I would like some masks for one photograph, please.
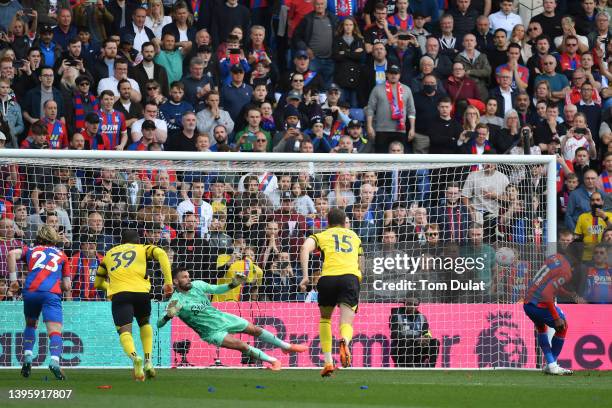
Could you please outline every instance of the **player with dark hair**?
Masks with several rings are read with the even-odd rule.
[[[98,268],[95,283],[95,288],[106,290],[108,298],[112,300],[112,314],[122,348],[132,361],[134,368],[134,378],[138,381],[144,381],[145,377],[152,378],[156,375],[151,358],[153,346],[153,330],[149,322],[151,312],[150,293],[151,285],[147,268],[147,260],[154,259],[159,262],[164,278],[164,296],[170,296],[173,291],[172,287],[171,266],[168,256],[164,250],[154,245],[141,245],[137,230],[126,229],[122,231],[121,244],[114,247],[109,250]],[[139,326],[144,355],[144,371],[142,358],[137,355],[132,334],[132,323],[135,316]]]
[[[17,277],[17,260],[23,259],[27,263],[29,272],[25,281],[23,294],[26,325],[23,335],[23,343],[24,355],[21,373],[23,377],[30,377],[33,354],[33,347],[36,340],[36,330],[39,317],[42,311],[43,319],[47,328],[51,358],[49,369],[59,381],[66,378],[63,371],[59,365],[59,361],[63,346],[61,334],[63,319],[61,300],[62,291],[67,292],[71,290],[70,276],[72,275],[67,257],[63,251],[55,246],[63,240],[52,226],[42,225],[37,232],[36,245],[31,247],[25,246],[9,251],[7,259],[7,264],[11,286],[11,290],[15,293],[19,288]]]
[[[340,359],[343,367],[349,367],[351,363],[351,356],[349,348],[353,335],[353,328],[352,324],[358,307],[361,273],[363,269],[363,251],[360,238],[355,232],[345,227],[347,217],[344,211],[338,208],[332,208],[328,214],[328,228],[323,232],[311,235],[302,245],[300,256],[303,278],[300,284],[300,290],[306,291],[309,281],[309,255],[317,249],[321,251],[324,260],[320,278],[317,283],[319,307],[320,311],[319,330],[321,345],[325,362],[321,375],[325,377],[330,376],[335,370],[332,355],[332,339],[331,316],[336,306],[340,307]]]
[[[583,301],[576,293],[565,288],[572,278],[572,262],[578,262],[572,252],[575,248],[571,245],[567,246],[560,245],[557,253],[547,258],[544,264],[531,281],[524,302],[524,310],[527,315],[535,324],[538,334],[538,343],[546,359],[546,365],[543,370],[546,374],[557,375],[570,375],[574,373],[570,370],[560,367],[557,363],[557,359],[562,349],[568,326],[566,318],[563,312],[555,303],[556,296],[560,295],[572,297],[578,302]],[[547,326],[555,329],[555,333],[552,339],[552,346],[548,339]]]
[[[270,363],[270,370],[277,371],[281,369],[281,362],[275,358],[233,336],[234,333],[245,333],[256,337],[265,342],[282,349],[284,353],[308,351],[305,345],[286,343],[268,331],[238,316],[220,311],[211,305],[208,295],[225,293],[245,283],[247,278],[243,273],[236,273],[229,284],[212,285],[202,281],[192,281],[187,267],[179,267],[174,271],[173,282],[177,289],[172,296],[166,310],[166,315],[162,316],[157,324],[158,328],[162,327],[175,316],[179,317],[183,322],[197,333],[203,341],[217,346],[240,351],[245,355]]]

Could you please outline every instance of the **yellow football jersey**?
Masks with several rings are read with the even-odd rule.
[[[261,286],[263,278],[263,270],[250,259],[236,260],[228,269],[224,276],[217,279],[217,285],[229,284],[238,272],[243,273],[247,278],[247,285],[256,285]],[[240,286],[223,293],[213,295],[212,302],[240,301],[242,287]]]
[[[154,259],[158,261],[164,276],[165,283],[172,283],[171,266],[167,255],[164,250],[154,245],[130,244],[121,244],[110,249],[105,256],[97,271],[97,275],[101,277],[109,276],[109,284],[107,290],[107,295],[110,299],[114,294],[121,292],[140,292],[149,293],[151,285],[147,270],[147,260]]]
[[[310,238],[314,239],[323,256],[323,264],[321,276],[335,276],[349,274],[355,275],[361,280],[362,275],[359,266],[359,256],[363,255],[363,250],[361,244],[361,240],[355,232],[349,229],[340,227],[331,227],[320,233],[311,235]]]

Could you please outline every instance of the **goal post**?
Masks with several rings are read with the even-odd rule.
[[[335,205],[347,211],[347,223],[361,238],[365,261],[353,346],[355,367],[534,368],[537,363],[532,323],[525,317],[520,304],[529,277],[538,270],[549,243],[557,241],[556,156],[440,155],[143,152],[0,149],[0,171],[17,170],[18,181],[5,183],[0,218],[12,224],[14,236],[5,237],[5,251],[22,243],[32,246],[38,226],[50,223],[62,233],[63,247],[73,266],[73,290],[64,300],[64,365],[82,367],[127,366],[112,323],[110,304],[92,285],[92,278],[104,252],[117,243],[122,229],[138,228],[143,242],[159,245],[169,253],[174,266],[187,265],[193,279],[225,284],[237,270],[249,276],[247,286],[212,298],[214,306],[262,326],[286,341],[308,344],[309,353],[285,355],[242,333],[238,337],[282,359],[286,367],[317,367],[321,365],[316,286],[300,293],[299,249],[304,239],[327,228],[326,211]],[[254,364],[237,353],[205,344],[191,329],[176,319],[155,333],[154,358],[158,366],[206,367],[218,361],[225,366],[242,367]],[[2,366],[20,366],[23,318],[20,293],[10,293],[0,307]],[[166,304],[162,296],[162,277],[156,264],[148,265],[152,284],[152,321],[163,314]],[[49,359],[46,338],[40,334],[34,350],[36,365]],[[312,257],[308,273],[316,282],[323,260],[317,251]],[[405,316],[416,310],[428,321],[407,322]],[[6,280],[6,262],[0,258],[0,281]],[[334,338],[338,339],[338,316],[333,315]],[[499,259],[509,249],[511,259]]]

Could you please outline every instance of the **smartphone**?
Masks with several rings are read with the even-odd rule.
[[[32,13],[33,9],[31,8],[23,8],[22,10],[25,15],[30,15]]]
[[[579,134],[583,134],[583,135],[587,133],[586,130],[586,128],[576,128],[575,131],[575,133]]]
[[[230,64],[233,65],[240,64],[240,49],[231,49],[229,50],[230,54],[229,56],[230,62]]]
[[[65,230],[64,226],[58,226],[58,232],[59,234],[63,234],[65,231]]]
[[[71,66],[77,66],[79,62],[79,60],[73,59],[68,59],[67,62],[68,65]]]
[[[24,61],[22,60],[16,60],[15,62],[14,60],[13,67],[16,69],[21,69],[24,65]]]

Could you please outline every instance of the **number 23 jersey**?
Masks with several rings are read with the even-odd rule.
[[[32,247],[24,246],[22,249],[22,259],[27,262],[29,272],[25,281],[24,290],[28,292],[49,292],[57,294],[61,294],[60,282],[62,278],[71,276],[72,272],[67,257],[62,250],[52,246],[36,246]]]
[[[131,244],[123,244],[111,248],[106,254],[101,264],[98,269],[97,276],[109,276],[109,286],[106,293],[108,297],[120,292],[138,292],[149,293],[151,285],[147,271],[147,260],[154,258],[154,251],[164,251],[160,248],[153,245]]]
[[[352,274],[357,276],[361,281],[361,272],[359,268],[359,256],[363,255],[363,250],[361,244],[361,240],[355,232],[349,229],[340,227],[331,227],[324,231],[310,236],[310,238],[314,239],[323,256],[323,266],[321,276],[336,276],[348,274]]]

